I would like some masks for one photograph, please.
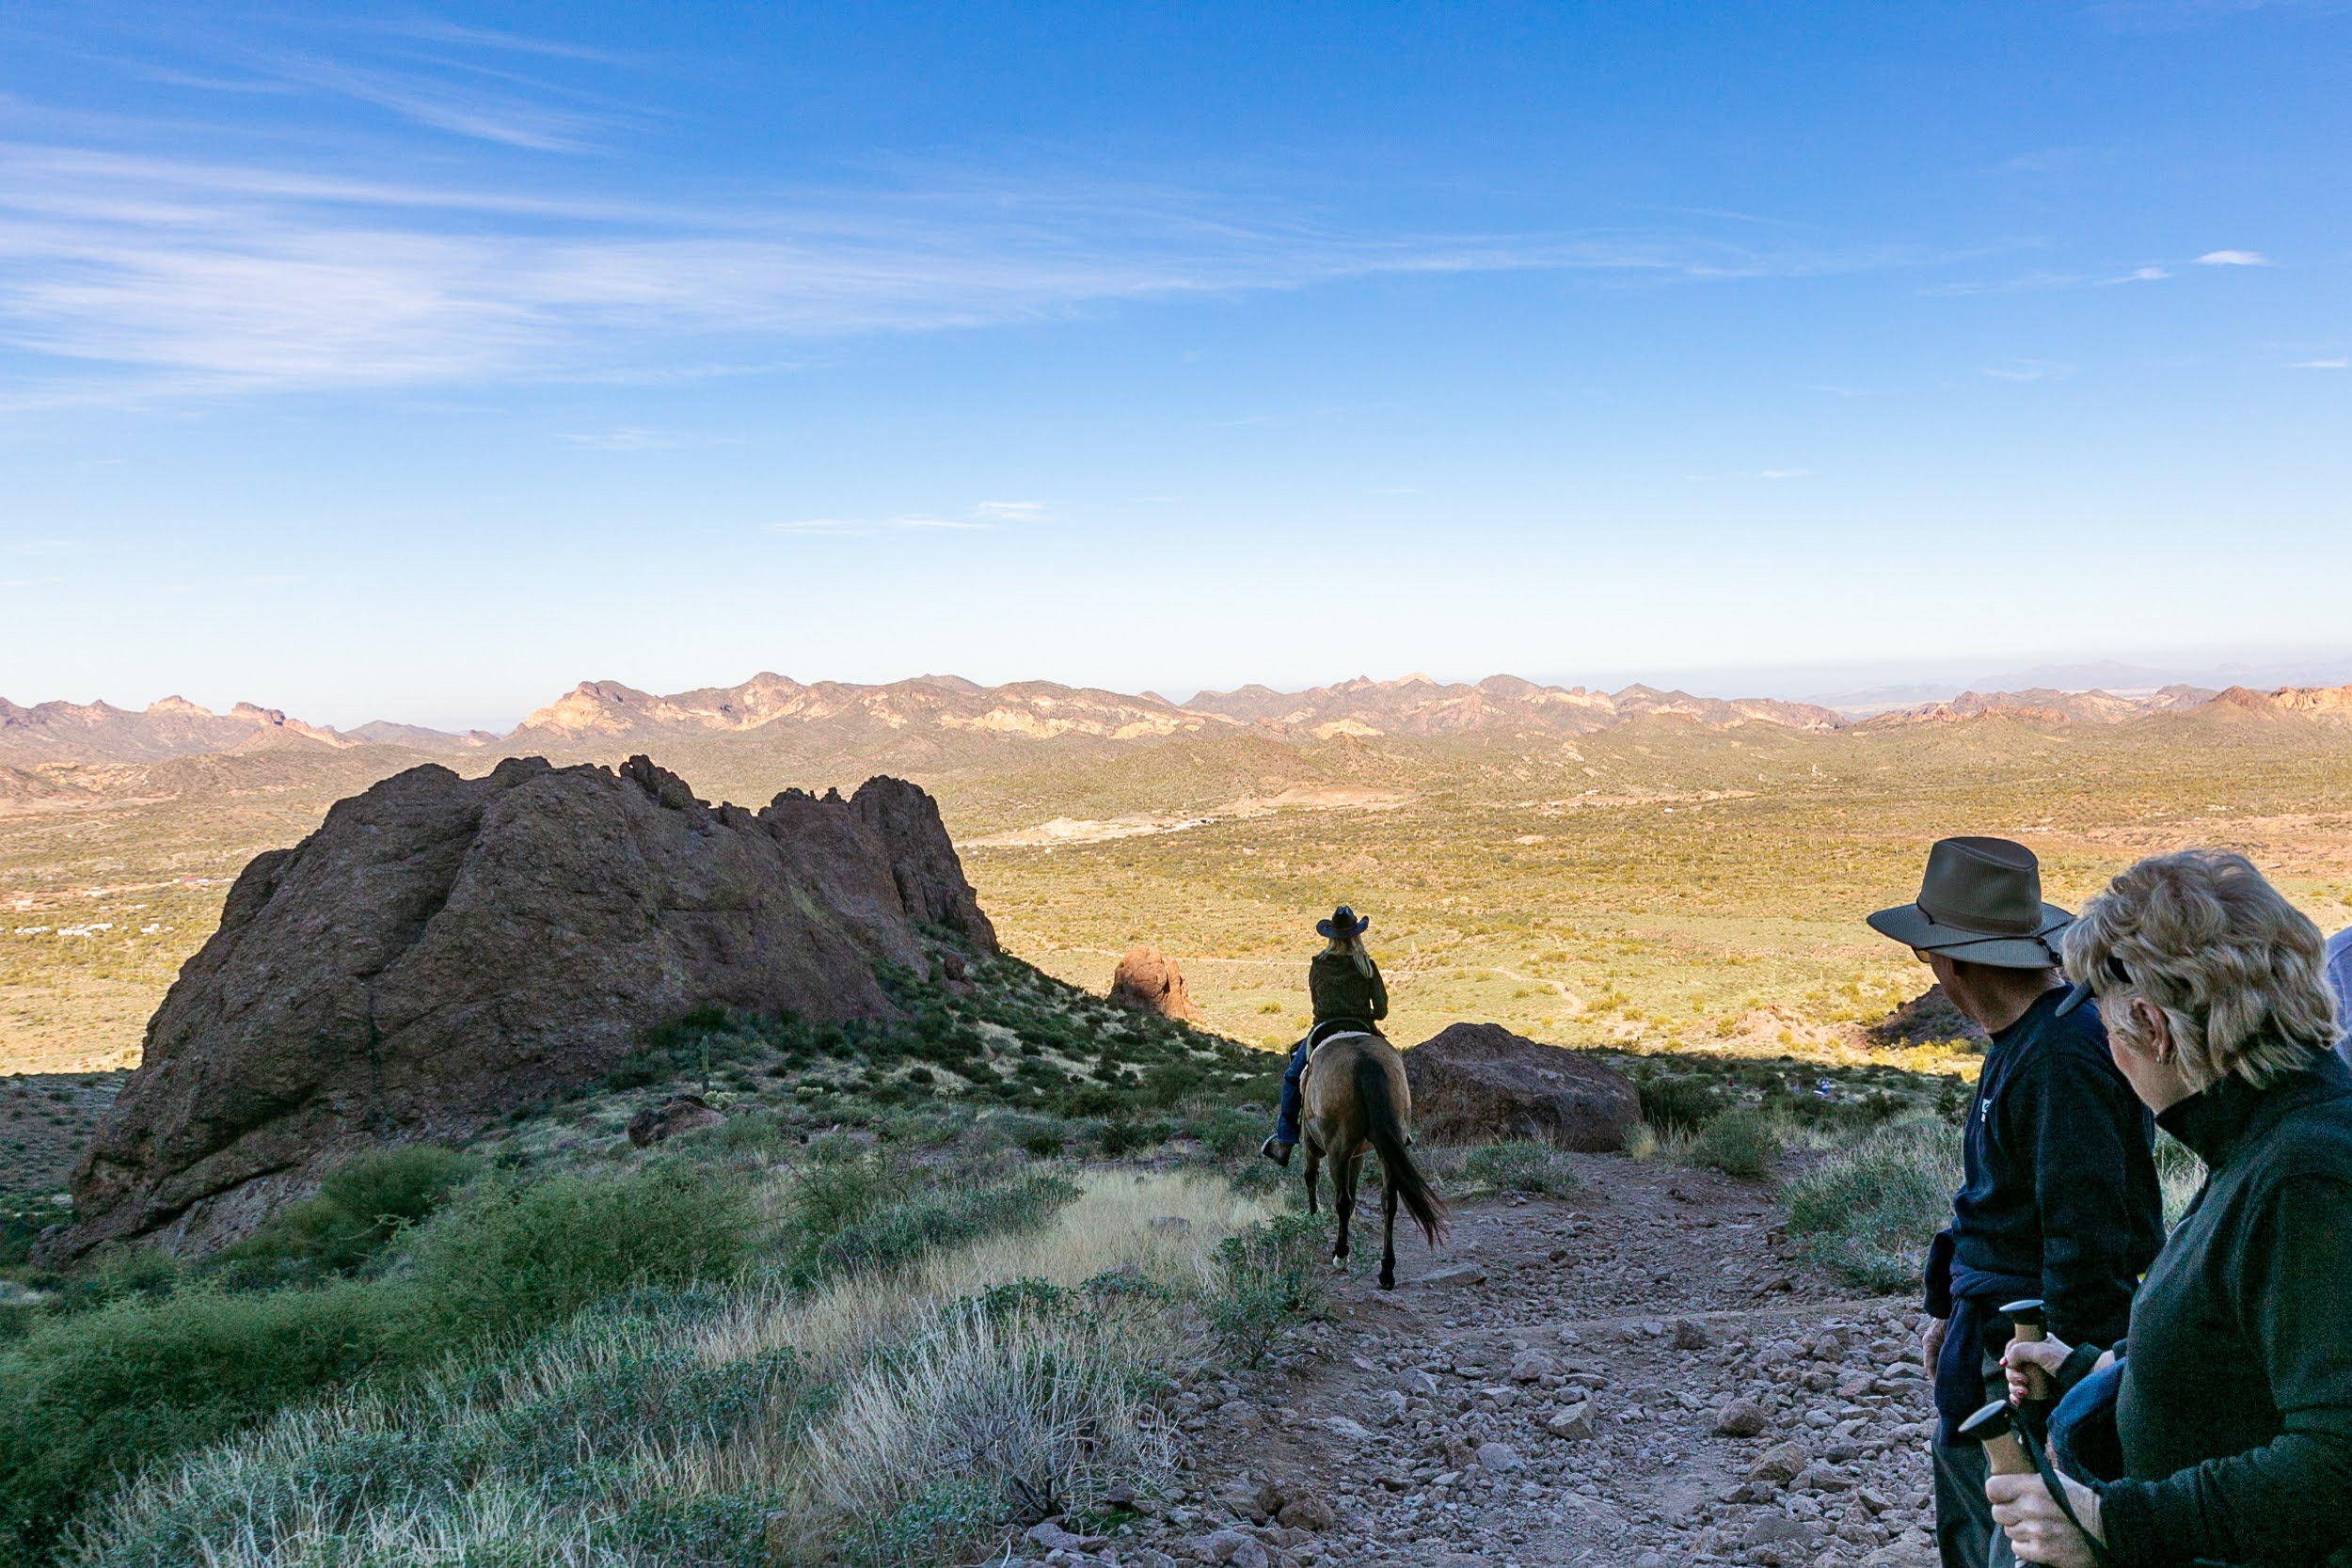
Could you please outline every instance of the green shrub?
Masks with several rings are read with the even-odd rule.
[[[1271,1117],[1252,1108],[1228,1106],[1189,1117],[1185,1129],[1211,1152],[1221,1158],[1230,1158],[1255,1151],[1271,1131]]]
[[[365,1153],[326,1176],[315,1196],[288,1206],[244,1242],[222,1251],[215,1261],[229,1280],[243,1285],[276,1283],[351,1272],[373,1259],[397,1232],[427,1217],[481,1167],[475,1157],[434,1146],[412,1146]]]
[[[1963,1178],[1959,1134],[1938,1117],[1921,1117],[1887,1125],[1787,1181],[1783,1190],[1791,1235],[1803,1239],[1811,1257],[1865,1289],[1899,1290],[1917,1281],[1929,1242],[1948,1219],[1951,1199]]]
[[[1461,1175],[1467,1181],[1499,1191],[1512,1191],[1564,1196],[1574,1189],[1578,1183],[1565,1153],[1549,1144],[1531,1140],[1515,1140],[1480,1146],[1469,1151],[1462,1161]]]
[[[1739,1178],[1760,1179],[1772,1169],[1781,1151],[1781,1137],[1770,1116],[1756,1108],[1744,1107],[1724,1112],[1701,1128],[1684,1155],[1689,1164],[1711,1167]]]
[[[910,1263],[927,1252],[1044,1223],[1079,1193],[1074,1183],[1053,1172],[1026,1171],[1001,1181],[939,1183],[881,1169],[876,1162],[861,1172],[841,1165],[815,1172],[815,1190],[804,1189],[795,1209],[802,1227],[788,1264],[794,1282],[808,1285],[836,1275],[882,1270]]]
[[[1727,1109],[1726,1098],[1714,1086],[1689,1077],[1650,1076],[1636,1080],[1642,1120],[1661,1133],[1689,1134],[1695,1132]]]
[[[983,1481],[959,1477],[936,1481],[916,1496],[851,1528],[837,1543],[841,1560],[850,1568],[930,1568],[931,1564],[965,1560],[972,1550],[998,1532],[1003,1511],[998,1487]]]
[[[1121,1119],[1111,1120],[1102,1130],[1098,1141],[1102,1153],[1108,1158],[1119,1158],[1159,1146],[1171,1134],[1172,1130],[1166,1122]]]
[[[216,1440],[292,1402],[358,1377],[397,1355],[414,1305],[409,1293],[389,1284],[344,1282],[309,1290],[234,1294],[199,1287],[158,1300],[127,1299],[40,1323],[0,1354],[0,1560],[32,1561],[55,1541],[70,1516],[87,1497],[146,1463]]]
[[[751,1194],[741,1181],[668,1162],[618,1177],[558,1176],[527,1185],[511,1180],[486,1184],[417,1230],[413,1246],[413,1279],[421,1307],[420,1330],[439,1343],[528,1334],[614,1291],[640,1285],[672,1286],[732,1276],[746,1258],[756,1224]]]
[[[1262,1222],[1218,1244],[1216,1280],[1205,1305],[1212,1336],[1226,1357],[1238,1367],[1254,1367],[1303,1323],[1323,1317],[1328,1308],[1322,1273],[1331,1240],[1321,1216],[1284,1215]]]

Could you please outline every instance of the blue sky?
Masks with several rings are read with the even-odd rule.
[[[929,671],[1164,689],[1405,673],[1780,682],[2117,657],[2160,662],[2352,653],[2352,8],[2317,4],[1477,6],[143,6],[17,4],[0,9],[0,696],[269,702],[310,718],[500,725],[586,676],[670,689],[750,675],[881,680]]]

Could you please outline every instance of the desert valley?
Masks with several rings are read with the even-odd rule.
[[[0,1536],[29,1560],[160,1563],[220,1545],[222,1518],[263,1518],[241,1562],[400,1560],[437,1543],[577,1562],[1047,1562],[1910,1563],[1932,1558],[1907,1289],[1956,1172],[1951,1128],[1981,1037],[1858,916],[1905,894],[1926,839],[1963,830],[2018,836],[2070,903],[2135,855],[2185,843],[2241,846],[2330,929],[2352,913],[2352,689],[1979,694],[1856,720],[1806,704],[1407,679],[1164,698],[944,678],[813,688],[770,676],[667,697],[586,682],[501,736],[374,723],[345,734],[257,707],[1,707],[0,1326],[16,1338]],[[1316,1272],[1323,1223],[1295,1212],[1295,1180],[1256,1156],[1282,1050],[1307,1026],[1302,933],[1336,899],[1372,914],[1433,1174],[1454,1219],[1434,1257],[1408,1237],[1397,1292]],[[948,1407],[1037,1354],[1078,1378],[1081,1449],[1041,1429],[984,1455]],[[457,1343],[501,1391],[469,1415],[421,1364]],[[357,1449],[429,1411],[446,1433],[389,1471]],[[595,1459],[584,1491],[514,1433],[543,1430]],[[580,1411],[622,1387],[642,1414],[602,1428]],[[87,1356],[149,1364],[132,1384],[89,1383]],[[596,1243],[615,1203],[641,1223],[629,1246]],[[2166,1177],[2177,1208],[2197,1173],[2175,1145]],[[362,1402],[310,1416],[306,1400],[342,1387]],[[1141,947],[1140,992],[1104,1000]]]

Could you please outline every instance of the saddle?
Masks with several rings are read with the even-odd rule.
[[[1375,1023],[1365,1020],[1341,1018],[1319,1022],[1312,1026],[1304,1043],[1309,1059],[1301,1067],[1300,1083],[1302,1092],[1311,1067],[1311,1055],[1314,1048],[1329,1037],[1343,1034],[1363,1034],[1377,1038],[1385,1038]]]

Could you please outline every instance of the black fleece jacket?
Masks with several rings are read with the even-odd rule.
[[[1953,1223],[1931,1253],[1926,1286],[1929,1313],[1954,1319],[1935,1384],[1945,1443],[1958,1442],[1957,1422],[1990,1398],[1980,1357],[1997,1354],[2010,1327],[1994,1307],[2018,1296],[2043,1299],[2050,1334],[2070,1342],[2110,1345],[2124,1336],[2137,1280],[2162,1244],[2161,1191],[2152,1157],[2153,1122],[2113,1063],[2094,1005],[2058,1017],[2065,990],[2055,988],[1993,1037],[1963,1132],[1964,1182],[1955,1196]]]
[[[2208,1162],[2208,1182],[2152,1268],[2134,1307],[2117,1417],[2127,1479],[2103,1489],[2103,1531],[2120,1568],[2208,1560],[2233,1564],[2352,1563],[2352,1069],[2327,1054],[2260,1091],[2233,1077],[2165,1111],[2160,1122]]]

